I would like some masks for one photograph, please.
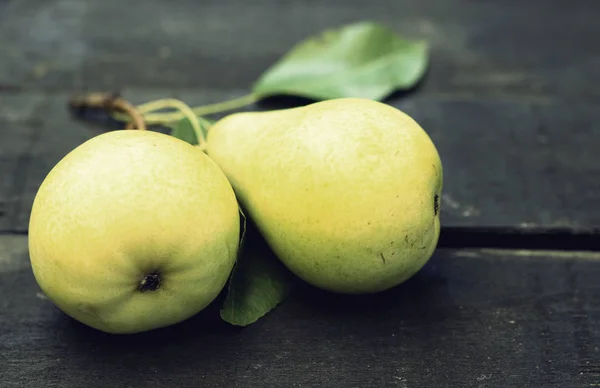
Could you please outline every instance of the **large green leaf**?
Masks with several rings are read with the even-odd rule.
[[[249,226],[244,235],[240,254],[228,284],[228,294],[221,310],[221,316],[224,321],[237,326],[246,326],[252,324],[279,305],[289,294],[295,282],[296,278],[283,265],[269,248],[256,229]]]
[[[380,100],[396,90],[412,88],[421,78],[427,69],[429,49],[427,43],[422,41],[411,41],[398,36],[393,30],[373,22],[361,22],[328,31],[299,43],[262,75],[253,86],[253,92],[260,97],[279,94],[300,96],[319,100],[348,97],[359,97]]]

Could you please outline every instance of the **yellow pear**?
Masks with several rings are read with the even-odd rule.
[[[437,150],[427,133],[408,115],[386,104],[371,100],[355,98],[343,98],[318,102],[303,107],[263,112],[240,112],[225,117],[210,128],[207,140],[207,153],[222,168],[232,185],[240,202],[276,255],[295,274],[314,286],[335,292],[355,294],[379,292],[398,285],[419,271],[429,259],[436,248],[440,230],[439,203],[442,186],[442,165]]]
[[[239,208],[232,188],[221,170],[208,156],[195,147],[171,136],[151,131],[119,130],[100,135],[85,142],[70,152],[50,171],[37,192],[31,212],[29,230],[30,259],[34,275],[42,291],[65,313],[85,324],[102,331],[113,333],[135,333],[175,324],[197,313],[211,303],[224,287],[236,259],[239,241]]]

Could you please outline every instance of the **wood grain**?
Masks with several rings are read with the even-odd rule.
[[[379,21],[410,37],[427,39],[432,45],[432,70],[425,89],[447,92],[534,94],[568,95],[598,98],[597,85],[600,81],[600,49],[593,38],[600,35],[596,15],[600,7],[596,0],[573,0],[568,2],[539,0],[476,1],[454,0],[439,1],[339,0],[330,1],[270,0],[193,1],[133,0],[125,7],[118,1],[99,2],[88,0],[29,0],[10,2],[5,8],[0,26],[0,47],[4,48],[3,60],[0,64],[0,83],[31,89],[111,88],[130,87],[177,89],[225,90],[248,87],[257,76],[300,40],[328,28],[367,19]]]
[[[522,98],[455,98],[430,93],[409,98],[387,101],[410,114],[428,131],[439,150],[444,168],[444,186],[441,206],[443,227],[547,228],[568,228],[594,231],[600,229],[600,213],[588,209],[600,209],[600,168],[596,150],[600,148],[600,111],[595,104],[557,99],[534,101]],[[65,154],[89,138],[100,133],[100,128],[72,119],[66,107],[68,93],[28,93],[15,96],[0,96],[4,104],[0,109],[0,159],[0,200],[5,210],[0,216],[0,231],[26,232],[31,205],[37,189],[48,172]],[[176,96],[196,105],[225,99],[234,94],[189,91]],[[161,90],[133,90],[123,94],[132,101],[141,102],[150,96],[160,95]],[[263,110],[284,104],[268,102],[245,108]]]
[[[547,1],[421,0],[301,0],[164,1],[0,0],[0,325],[0,387],[229,387],[538,387],[563,388],[600,386],[600,257],[595,252],[462,249],[458,245],[476,245],[484,237],[503,247],[521,231],[560,229],[565,234],[582,232],[592,240],[600,231],[599,169],[600,93],[599,1],[593,0]],[[379,21],[410,37],[427,39],[432,45],[432,64],[426,79],[411,93],[396,93],[385,101],[408,112],[429,132],[441,154],[445,171],[442,221],[450,248],[439,249],[426,267],[405,284],[377,296],[347,297],[325,293],[303,284],[284,304],[252,326],[239,330],[219,320],[217,303],[186,322],[162,330],[131,336],[113,336],[97,332],[65,316],[41,294],[29,266],[26,234],[30,208],[37,188],[50,169],[73,148],[100,132],[100,128],[72,119],[65,107],[71,92],[79,90],[120,91],[133,102],[140,103],[163,97],[176,97],[196,106],[245,95],[255,79],[297,42],[324,29],[366,19]],[[264,110],[309,103],[300,99],[273,98],[245,109]],[[518,241],[536,241],[536,248],[544,248],[544,235],[521,234]],[[509,231],[502,244],[492,234],[499,230]]]
[[[569,253],[501,250],[438,250],[428,265],[412,279],[389,292],[375,296],[357,297],[338,296],[301,285],[286,302],[257,323],[240,330],[219,321],[217,303],[188,321],[168,328],[131,336],[117,336],[100,333],[68,318],[41,295],[28,266],[26,237],[0,237],[0,299],[0,379],[6,387],[43,386],[47,387],[112,386],[176,387],[187,386],[236,387],[322,386],[327,387],[401,387],[424,386],[513,387],[536,386],[569,388],[600,383],[600,289],[597,280],[600,275],[600,257],[597,253],[574,252]]]
[[[134,1],[125,9],[120,2],[102,2],[59,0],[33,0],[21,2],[3,2],[4,15],[0,27],[0,46],[7,48],[0,71],[0,169],[0,231],[26,232],[32,198],[47,172],[67,152],[98,132],[70,118],[65,106],[71,91],[82,89],[123,91],[125,96],[139,103],[162,97],[177,97],[195,106],[244,95],[255,78],[298,41],[326,28],[365,19],[375,19],[408,36],[428,39],[432,45],[432,66],[424,83],[415,93],[391,95],[387,102],[409,112],[430,133],[441,153],[445,170],[445,186],[442,204],[443,225],[451,227],[563,227],[596,231],[600,225],[599,213],[588,209],[600,209],[597,156],[600,113],[595,85],[600,81],[600,50],[587,37],[600,35],[600,26],[593,16],[600,3],[589,0],[572,1],[566,8],[560,2],[530,1],[526,3],[454,0],[445,2],[341,1],[326,2],[274,1],[188,2]],[[262,110],[308,103],[304,100],[276,99],[246,108]],[[553,28],[559,21],[569,29]]]

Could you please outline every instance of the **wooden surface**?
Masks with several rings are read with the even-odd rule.
[[[569,2],[568,8],[562,1],[386,1],[203,1],[201,6],[192,1],[168,2],[159,0],[130,2],[125,10],[119,1],[42,0],[4,1],[0,25],[0,47],[5,48],[0,67],[0,202],[6,210],[0,218],[0,231],[25,231],[33,195],[46,173],[66,152],[97,133],[70,118],[65,108],[66,99],[75,90],[118,90],[136,103],[173,95],[193,105],[221,101],[247,93],[252,82],[295,43],[327,28],[364,19],[375,19],[408,36],[428,39],[432,45],[432,66],[425,81],[414,94],[393,96],[386,102],[404,109],[424,126],[438,146],[445,169],[445,189],[442,203],[443,221],[445,226],[532,227],[567,227],[596,231],[600,226],[600,213],[586,210],[599,207],[600,167],[595,154],[599,148],[600,96],[595,85],[600,84],[600,48],[594,38],[600,36],[600,26],[595,16],[600,7],[595,0]],[[266,109],[286,105],[280,102],[247,107],[251,109]]]
[[[599,1],[595,0],[548,1],[384,0],[274,0],[184,1],[0,0],[0,317],[0,387],[174,387],[191,386],[230,387],[600,387],[600,258],[597,253],[574,251],[598,249],[600,229],[600,91]],[[241,331],[221,324],[209,310],[182,324],[164,330],[128,337],[104,335],[72,321],[41,297],[29,268],[26,231],[31,203],[41,180],[61,157],[100,130],[72,119],[66,108],[67,98],[76,90],[117,90],[136,104],[163,97],[177,97],[195,106],[245,95],[253,81],[296,42],[325,29],[364,19],[377,20],[408,36],[428,39],[432,45],[432,65],[426,78],[416,91],[395,94],[385,101],[404,110],[422,124],[437,145],[444,165],[443,230],[441,247],[427,267],[407,283],[376,298],[341,298],[304,287],[264,320]],[[304,100],[275,98],[246,108],[257,110],[304,104]],[[536,251],[463,248],[482,245],[517,248],[535,246]],[[570,251],[546,251],[559,246]]]
[[[239,330],[220,322],[214,310],[210,309],[177,326],[133,336],[116,336],[100,333],[68,318],[40,296],[28,265],[25,237],[2,237],[5,272],[0,273],[2,297],[0,329],[0,375],[7,386],[88,387],[126,386],[143,387],[464,387],[588,387],[600,381],[600,286],[600,255],[596,253],[561,254],[545,252],[483,250],[438,250],[428,265],[409,281],[389,292],[367,297],[340,297],[306,287],[299,290],[273,313],[251,326]]]

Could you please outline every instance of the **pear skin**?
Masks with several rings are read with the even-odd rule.
[[[278,258],[295,274],[310,284],[329,291],[351,294],[375,293],[391,288],[409,279],[423,267],[432,255],[437,245],[440,229],[439,210],[443,176],[441,161],[436,148],[429,136],[412,118],[394,107],[372,100],[356,98],[345,98],[323,101],[300,107],[275,111],[235,113],[220,120],[208,132],[207,153],[221,168],[231,183],[240,202]]]
[[[35,197],[30,218],[29,235],[30,260],[35,278],[44,294],[66,314],[89,326],[105,332],[123,334],[147,331],[181,322],[202,310],[216,298],[226,283],[237,256],[239,240],[239,208],[232,187],[218,166],[198,148],[171,136],[151,131],[120,130],[102,134],[79,145],[56,164],[43,181]]]

